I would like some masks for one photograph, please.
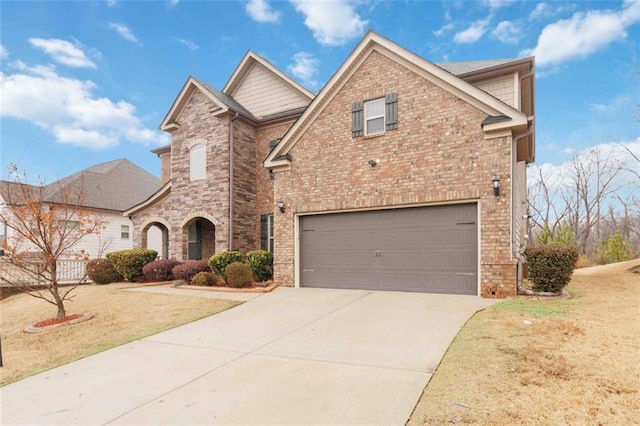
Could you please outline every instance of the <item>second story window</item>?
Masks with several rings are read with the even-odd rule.
[[[204,144],[199,143],[191,147],[189,155],[190,155],[190,181],[205,179],[206,175],[206,149]]]
[[[355,102],[352,106],[351,112],[352,118],[352,137],[357,137],[382,134],[386,131],[394,130],[398,128],[398,112],[397,93],[388,93],[383,97],[364,102]]]
[[[372,101],[365,102],[365,115],[366,123],[365,134],[369,135],[381,133],[385,131],[385,102],[383,97]]]

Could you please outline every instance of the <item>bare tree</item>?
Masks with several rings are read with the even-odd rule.
[[[69,185],[57,184],[46,186],[42,182],[38,185],[27,184],[26,174],[20,174],[16,165],[12,164],[8,168],[14,182],[2,182],[2,194],[3,203],[0,207],[0,221],[6,225],[7,234],[0,244],[5,253],[0,266],[0,280],[1,280],[30,295],[57,306],[57,319],[65,318],[66,314],[64,302],[73,298],[72,292],[83,281],[84,277],[72,286],[62,289],[58,286],[58,260],[72,258],[87,260],[84,251],[74,249],[85,236],[99,233],[105,226],[104,220],[82,207],[85,195],[81,184]]]

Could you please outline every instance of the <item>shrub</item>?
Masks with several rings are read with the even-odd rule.
[[[157,256],[157,252],[154,250],[142,249],[134,249],[132,250],[126,250],[108,253],[106,257],[112,262],[114,267],[123,278],[129,281],[136,281],[143,277],[143,268],[146,264],[155,260]]]
[[[175,266],[180,264],[181,262],[171,259],[163,259],[148,263],[142,268],[145,280],[151,282],[164,281],[168,281],[173,279],[173,275],[172,271]]]
[[[122,281],[123,277],[118,273],[109,259],[102,258],[98,259],[94,259],[89,261],[86,265],[88,276],[95,284],[105,284]]]
[[[198,260],[196,261],[188,261],[175,266],[172,271],[175,279],[181,279],[188,283],[190,283],[196,274],[203,272],[210,272],[210,270],[206,260]]]
[[[253,274],[258,277],[261,281],[265,281],[271,278],[273,274],[273,255],[271,252],[263,250],[258,250],[247,253],[246,262],[251,269]]]
[[[219,253],[209,257],[208,264],[213,272],[220,276],[226,281],[226,277],[225,273],[226,267],[232,263],[236,262],[243,263],[243,257],[241,253],[237,251],[229,251],[225,252]]]
[[[198,286],[213,286],[218,282],[218,277],[214,273],[210,272],[200,272],[193,276],[191,281],[191,285]]]
[[[572,246],[544,245],[530,247],[526,249],[525,253],[528,263],[528,272],[529,278],[533,283],[533,290],[545,292],[560,292],[570,281],[573,270],[578,259],[578,250]]]
[[[250,286],[253,282],[253,275],[251,269],[248,265],[238,262],[233,262],[227,266],[225,270],[226,276],[226,283],[231,287],[241,288]]]

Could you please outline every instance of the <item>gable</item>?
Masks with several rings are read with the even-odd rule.
[[[261,64],[256,62],[247,73],[232,96],[255,116],[259,118],[294,109],[304,107],[310,102],[309,98],[305,96],[299,91],[292,88],[291,85],[280,78]]]
[[[483,112],[488,117],[503,117],[503,119],[482,124],[485,132],[496,132],[504,130],[526,130],[529,126],[529,121],[526,115],[484,91],[457,77],[445,70],[386,39],[372,32],[369,32],[312,102],[302,115],[287,133],[265,161],[263,166],[274,169],[290,167],[291,162],[288,153],[298,140],[326,108],[328,104],[344,87],[354,73],[375,53],[386,57],[403,68],[404,72],[412,72]],[[383,85],[386,72],[368,76]],[[364,93],[364,100],[384,95],[378,93],[368,94]]]
[[[263,58],[249,50],[226,84],[222,92],[236,100],[255,116],[259,118],[264,118],[276,114],[305,107],[309,104],[314,97],[312,93]]]

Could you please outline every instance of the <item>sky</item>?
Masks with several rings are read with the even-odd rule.
[[[503,0],[451,1],[300,0],[202,1],[8,1],[0,0],[0,177],[8,179],[7,165],[14,162],[32,181],[51,182],[96,164],[124,157],[159,177],[160,161],[150,150],[170,143],[170,137],[158,128],[189,75],[222,89],[248,49],[254,51],[312,91],[320,90],[369,29],[373,30],[434,63],[536,56],[536,163],[559,171],[568,160],[598,145],[613,149],[622,142],[640,157],[640,0],[547,2]]]

